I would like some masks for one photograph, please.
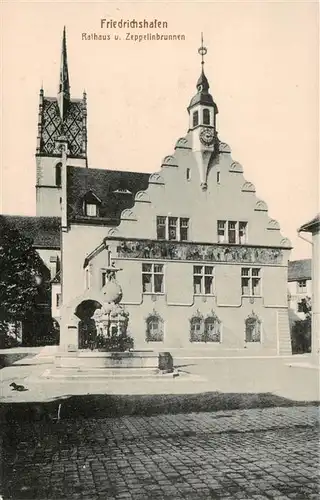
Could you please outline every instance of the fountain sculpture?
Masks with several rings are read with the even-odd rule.
[[[100,350],[109,351],[125,351],[133,348],[133,339],[127,335],[127,330],[129,314],[120,303],[122,296],[122,290],[116,279],[116,272],[123,270],[111,265],[106,270],[106,282],[102,291],[104,299],[101,308],[96,309],[92,319],[94,320],[96,328],[96,348]]]

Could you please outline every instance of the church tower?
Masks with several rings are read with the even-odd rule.
[[[201,34],[201,47],[198,49],[201,56],[201,74],[196,84],[197,93],[192,99],[188,108],[189,118],[189,132],[191,136],[192,146],[192,150],[199,170],[200,184],[203,190],[207,190],[207,176],[209,165],[216,155],[218,147],[218,139],[216,125],[216,117],[218,113],[218,108],[209,91],[209,84],[204,72],[204,56],[208,51],[203,45],[203,38]]]
[[[81,99],[71,98],[70,91],[66,39],[66,32],[64,27],[62,42],[60,75],[58,92],[56,97],[46,97],[41,87],[39,99],[38,129],[36,155],[36,210],[37,216],[61,216],[61,211],[62,184],[65,177],[63,170],[68,165],[87,167],[87,111],[86,92]],[[67,158],[64,163],[61,158],[61,140],[67,144]]]

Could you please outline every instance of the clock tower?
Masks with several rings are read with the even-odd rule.
[[[201,46],[198,51],[201,56],[201,66],[202,64],[201,74],[196,85],[197,93],[192,99],[188,108],[189,118],[189,132],[191,135],[192,145],[192,149],[199,171],[201,188],[206,191],[207,185],[207,176],[209,164],[216,155],[218,144],[216,125],[216,116],[218,113],[218,109],[209,91],[209,84],[204,72],[204,56],[208,50],[203,46],[203,39],[201,35]]]

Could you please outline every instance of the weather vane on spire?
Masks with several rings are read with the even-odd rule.
[[[201,33],[201,46],[198,50],[198,52],[201,56],[201,63],[203,69],[204,61],[204,57],[207,53],[207,49],[203,44],[203,33]]]

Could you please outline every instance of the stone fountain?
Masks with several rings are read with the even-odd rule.
[[[56,367],[67,369],[70,376],[97,377],[97,376],[126,377],[132,375],[144,376],[155,375],[163,372],[163,355],[152,351],[144,351],[134,350],[133,340],[127,332],[129,321],[129,314],[121,304],[122,290],[116,278],[116,273],[122,270],[110,264],[106,270],[106,282],[99,295],[95,294],[93,299],[102,306],[96,309],[90,320],[95,325],[95,335],[90,338],[87,349],[79,349],[78,345],[70,344],[67,349],[57,354],[56,359]],[[78,298],[78,304],[91,296],[84,295]],[[71,332],[74,325],[70,323],[67,327]],[[74,314],[72,318],[74,323]]]

